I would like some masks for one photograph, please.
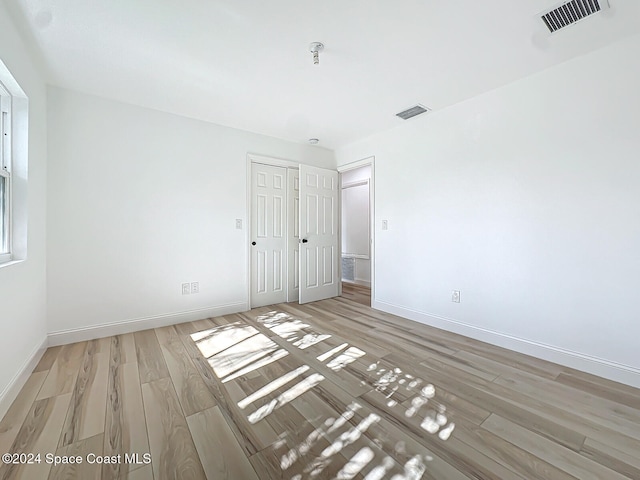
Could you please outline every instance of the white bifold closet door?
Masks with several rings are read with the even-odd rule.
[[[301,165],[298,170],[277,166],[252,163],[251,235],[251,307],[256,307],[298,300],[300,304],[337,296],[339,292],[338,264],[340,251],[338,245],[338,173],[334,171]]]

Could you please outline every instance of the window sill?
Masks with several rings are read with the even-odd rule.
[[[24,260],[23,259],[20,259],[16,260],[10,260],[0,263],[0,269],[7,267],[24,262]]]

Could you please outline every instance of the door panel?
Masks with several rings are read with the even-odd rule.
[[[299,278],[300,264],[299,249],[300,227],[299,218],[300,214],[299,183],[299,169],[288,168],[288,206],[288,244],[287,248],[288,252],[288,302],[294,302],[299,300]]]
[[[287,172],[286,168],[253,163],[252,168],[252,188],[251,241],[256,243],[251,248],[251,306],[255,307],[279,303],[286,301],[286,235],[286,184]]]
[[[301,229],[300,236],[302,240],[300,247],[301,262],[300,267],[300,290],[299,303],[305,303],[331,297],[338,295],[339,286],[338,275],[338,173],[334,171],[312,167],[300,165],[300,223]]]

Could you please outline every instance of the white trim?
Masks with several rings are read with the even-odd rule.
[[[368,260],[370,259],[369,255],[353,254],[346,253],[342,253],[342,258],[351,258]]]
[[[379,310],[406,318],[421,323],[465,336],[558,364],[586,372],[635,387],[640,389],[640,369],[635,367],[545,344],[475,326],[437,315],[417,311],[382,301],[373,301],[372,307]]]
[[[11,253],[11,260],[3,265],[12,264],[16,261],[25,260],[27,256],[28,240],[27,236],[28,222],[28,143],[29,121],[29,99],[0,59],[0,81],[10,98],[9,106],[5,100],[3,108],[5,110],[10,107],[6,125],[10,138],[6,146],[8,147],[6,165],[10,174],[9,197],[9,249]]]
[[[345,183],[341,185],[341,189],[345,189],[359,186],[368,185],[369,183],[369,179],[365,179],[363,180],[355,181],[347,183]]]
[[[290,168],[294,168],[298,169],[301,163],[302,162],[295,162],[290,160],[267,156],[258,154],[248,153],[247,156],[249,163],[256,163],[274,166],[286,167]]]
[[[353,280],[344,280],[343,278],[342,283],[346,283],[351,284],[358,285],[370,288],[371,286],[371,282],[366,281],[357,279]]]
[[[11,260],[4,262],[3,263],[0,259],[0,269],[3,268],[22,263],[26,260],[22,259],[11,259]],[[10,256],[12,255],[8,254],[6,254]]]
[[[373,167],[375,159],[373,155],[366,158],[345,164],[341,165],[342,166],[337,167],[338,172],[342,173],[347,171],[356,169],[361,167],[370,165]]]
[[[0,79],[5,89],[12,97],[16,97],[27,98],[26,93],[22,89],[2,60],[0,60]]]
[[[4,204],[3,210],[0,214],[4,217],[3,224],[0,228],[0,251],[5,251],[0,256],[0,263],[5,263],[10,262],[13,258],[13,229],[12,225],[13,219],[13,208],[12,177],[11,173],[12,169],[12,108],[11,110],[12,97],[0,81],[0,177],[4,179],[5,188],[4,197],[1,202]],[[4,245],[3,237],[6,241],[6,250],[3,249]]]
[[[5,96],[9,97],[11,96],[8,89],[5,87],[4,86],[1,77],[0,80],[0,96]]]
[[[252,154],[247,154],[246,163],[246,191],[245,234],[246,257],[245,262],[246,294],[246,304],[250,307],[252,297],[251,292],[252,288],[251,265],[251,238],[253,225],[252,224],[252,196],[253,192],[252,183],[252,158],[256,156]]]
[[[167,326],[197,320],[240,312],[248,310],[246,302],[214,306],[194,310],[133,319],[110,323],[52,332],[48,336],[50,346],[55,346],[100,338]]]
[[[46,350],[48,345],[47,338],[44,338],[40,344],[36,346],[27,359],[2,392],[0,392],[0,419],[4,417],[13,402],[27,381]]]

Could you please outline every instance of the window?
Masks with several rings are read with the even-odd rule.
[[[11,165],[11,137],[10,133],[11,119],[11,97],[9,93],[2,83],[0,83],[0,194],[0,263],[11,260]]]
[[[28,151],[29,99],[0,58],[0,269],[26,260],[28,243],[28,190]]]

